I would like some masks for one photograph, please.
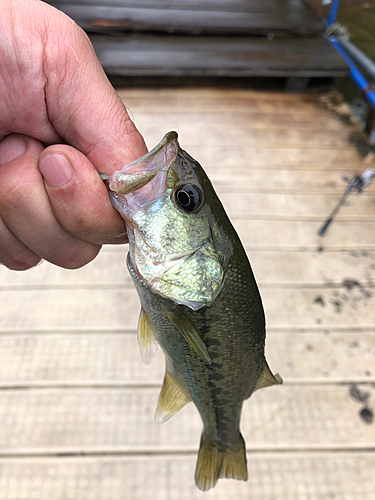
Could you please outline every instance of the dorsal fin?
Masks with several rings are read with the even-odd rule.
[[[205,363],[211,364],[211,360],[209,355],[205,344],[200,337],[195,327],[188,317],[180,310],[176,312],[171,313],[169,312],[165,313],[170,320],[178,329],[190,346],[193,349],[207,362]]]
[[[186,404],[191,401],[189,396],[180,385],[167,370],[165,374],[162,388],[159,396],[158,403],[155,415],[155,420],[161,424],[170,418]]]
[[[282,384],[284,382],[279,374],[273,375],[270,369],[266,360],[264,360],[264,364],[262,373],[260,377],[254,390],[254,392],[259,389],[278,384]]]
[[[147,365],[149,365],[158,347],[157,343],[152,332],[152,326],[149,317],[142,307],[140,313],[138,325],[138,342],[140,346],[142,361]]]

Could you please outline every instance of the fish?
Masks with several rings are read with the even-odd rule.
[[[156,147],[144,156],[109,176],[102,176],[107,185],[112,204],[125,220],[129,243],[127,266],[140,299],[141,309],[138,327],[138,337],[143,361],[149,365],[159,344],[165,356],[166,369],[155,415],[157,421],[162,424],[189,402],[194,403],[202,419],[203,427],[196,465],[195,482],[199,489],[206,491],[215,486],[219,478],[230,478],[247,481],[248,475],[245,443],[240,430],[240,420],[243,403],[255,390],[283,382],[280,376],[272,374],[264,354],[266,332],[264,311],[261,298],[251,266],[243,246],[202,166],[179,146],[177,132],[168,132]]]

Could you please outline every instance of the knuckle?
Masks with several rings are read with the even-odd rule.
[[[0,204],[3,209],[7,211],[16,208],[20,203],[24,195],[23,189],[22,185],[15,182],[9,182],[9,181],[2,184],[0,195]]]
[[[0,194],[0,206],[3,210],[7,212],[16,208],[23,204],[25,200],[29,195],[31,191],[30,185],[22,180],[19,180],[16,175],[14,178],[10,177],[2,181],[1,185]]]

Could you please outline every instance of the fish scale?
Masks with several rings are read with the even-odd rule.
[[[138,335],[143,360],[149,364],[158,343],[163,350],[166,361],[166,371],[156,413],[158,422],[164,422],[191,400],[201,415],[203,426],[195,476],[196,485],[203,490],[213,488],[220,477],[247,480],[247,472],[245,444],[240,431],[240,422],[243,403],[257,389],[282,382],[281,377],[272,375],[264,356],[265,336],[265,318],[260,294],[246,254],[240,240],[202,167],[179,146],[176,132],[170,132],[151,152],[107,178],[111,202],[124,218],[129,236],[130,251],[127,260],[127,266],[140,298],[141,308]]]

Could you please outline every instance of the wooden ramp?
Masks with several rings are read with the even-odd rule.
[[[375,185],[361,196],[352,196],[323,240],[316,235],[319,227],[346,187],[342,176],[352,177],[360,160],[353,143],[357,130],[321,105],[318,97],[242,90],[196,89],[119,91],[151,148],[170,130],[178,130],[182,147],[199,160],[208,172],[247,249],[263,298],[268,323],[267,356],[273,371],[281,373],[286,384],[257,392],[243,407],[242,429],[248,449],[249,482],[221,480],[216,488],[205,494],[195,488],[193,476],[202,423],[193,405],[189,405],[161,427],[152,420],[165,365],[160,351],[149,367],[142,365],[135,333],[139,306],[137,297],[125,267],[126,247],[106,246],[95,261],[78,271],[66,271],[45,263],[35,269],[17,274],[0,267],[0,499],[79,500],[196,500],[200,499],[239,500],[373,500],[375,488]]]
[[[329,41],[324,38],[325,24],[307,2],[298,0],[108,0],[52,0],[51,3],[71,17],[89,33],[100,62],[108,74],[120,76],[163,77],[219,77],[226,76],[235,77],[266,76],[303,78],[318,77],[336,77],[348,74],[348,67]]]

